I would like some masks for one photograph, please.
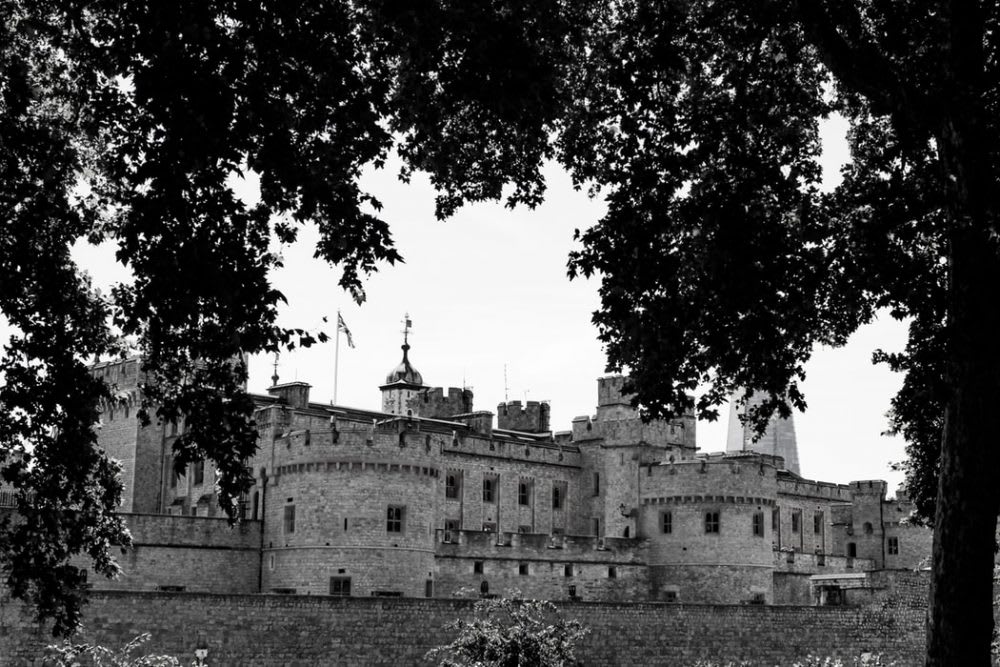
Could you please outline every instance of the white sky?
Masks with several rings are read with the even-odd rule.
[[[596,379],[604,373],[605,359],[590,318],[599,305],[597,280],[567,280],[566,264],[574,229],[590,228],[603,214],[603,204],[573,190],[568,176],[555,165],[546,170],[549,188],[545,203],[536,209],[509,211],[499,204],[468,205],[446,223],[434,220],[433,191],[426,178],[416,174],[410,184],[400,183],[393,168],[367,173],[361,184],[383,201],[385,217],[406,264],[383,268],[366,282],[367,302],[359,307],[336,285],[340,272],[313,258],[314,230],[304,229],[297,245],[283,249],[285,266],[273,279],[290,303],[282,312],[281,325],[323,329],[332,336],[329,343],[283,355],[278,370],[281,381],[301,380],[312,384],[312,401],[333,400],[334,336],[337,308],[352,332],[356,348],[351,350],[340,337],[338,404],[378,410],[380,403],[379,385],[401,358],[401,320],[408,311],[413,322],[410,359],[429,386],[473,387],[476,409],[493,411],[505,397],[504,366],[509,399],[550,400],[553,429],[568,430],[573,416],[593,413],[596,403]],[[856,333],[844,349],[816,349],[803,385],[810,408],[795,417],[802,476],[842,483],[857,479],[887,479],[893,489],[902,476],[889,470],[889,462],[903,460],[903,441],[881,436],[890,399],[902,378],[869,363],[873,349],[901,350],[906,342],[905,326],[886,317]],[[101,287],[128,276],[114,261],[112,248],[81,246],[76,256]],[[827,186],[835,184],[846,152],[843,121],[824,123]],[[698,443],[703,452],[724,450],[728,409],[723,405],[719,422],[698,424]],[[263,394],[270,383],[273,358],[251,358],[250,390]]]

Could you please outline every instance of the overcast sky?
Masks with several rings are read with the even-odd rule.
[[[286,265],[273,279],[289,301],[280,323],[325,331],[332,336],[329,343],[282,356],[277,370],[281,381],[301,380],[312,384],[312,401],[333,400],[335,319],[338,308],[354,337],[354,350],[340,337],[338,404],[378,410],[381,402],[378,387],[401,358],[402,318],[408,312],[413,323],[410,359],[429,386],[472,387],[476,409],[495,411],[497,403],[507,400],[550,400],[553,429],[568,430],[573,416],[592,414],[596,404],[596,379],[604,373],[605,359],[590,314],[599,307],[597,280],[567,280],[566,257],[574,247],[573,232],[596,224],[604,209],[602,203],[572,189],[568,176],[555,166],[546,170],[549,190],[544,204],[534,210],[508,210],[498,203],[467,206],[445,223],[433,218],[433,188],[418,174],[409,185],[400,183],[393,168],[367,173],[362,184],[384,203],[383,213],[406,264],[383,268],[366,282],[367,301],[359,306],[336,285],[340,272],[313,258],[315,233],[304,229],[298,244],[282,249]],[[885,411],[902,378],[869,363],[873,349],[901,350],[905,343],[905,326],[886,317],[858,332],[844,349],[817,348],[803,385],[810,408],[795,415],[802,475],[808,478],[844,483],[856,479],[888,479],[893,489],[902,476],[889,470],[889,463],[903,459],[903,442],[879,435],[886,428]],[[78,260],[102,287],[128,276],[114,261],[112,248],[78,247]],[[844,156],[843,123],[825,124],[825,167],[829,186],[834,184]],[[704,451],[724,450],[727,410],[724,405],[720,421],[698,423],[698,445]],[[250,390],[263,394],[270,383],[273,359],[260,356],[250,360]],[[251,198],[254,184],[240,185]]]

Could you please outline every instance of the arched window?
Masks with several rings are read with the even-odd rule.
[[[873,524],[870,522],[865,522],[863,525],[864,534],[869,535],[873,534]]]

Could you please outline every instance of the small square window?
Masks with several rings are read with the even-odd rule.
[[[474,561],[473,566],[473,570],[474,574],[484,574],[484,561]]]
[[[718,534],[720,531],[720,513],[717,511],[705,512],[705,534]]]
[[[529,575],[529,563],[519,563],[519,575],[525,576]]]
[[[460,530],[460,526],[461,524],[460,520],[454,519],[445,519],[445,530],[451,532],[455,532]]]
[[[674,603],[678,601],[678,595],[677,591],[672,590],[668,590],[663,592],[664,601]]]
[[[329,594],[332,596],[351,596],[351,577],[330,577],[330,583]]]
[[[405,510],[404,506],[389,505],[387,509],[387,532],[392,533],[402,533]]]
[[[667,511],[661,514],[661,529],[663,534],[672,534],[672,512]]]
[[[899,555],[899,541],[898,537],[888,537],[887,550],[888,555]]]

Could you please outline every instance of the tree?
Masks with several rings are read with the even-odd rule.
[[[428,651],[427,658],[437,661],[439,667],[518,667],[522,665],[542,667],[569,667],[580,664],[574,654],[575,644],[590,631],[574,620],[566,621],[552,602],[517,599],[511,598],[497,598],[480,600],[475,605],[475,618],[471,621],[459,620],[447,627],[460,632],[450,644]]]
[[[174,446],[175,469],[209,458],[219,472],[219,501],[230,515],[252,479],[243,464],[257,445],[243,355],[312,343],[315,337],[302,330],[278,328],[274,320],[283,296],[269,285],[268,274],[282,262],[270,243],[291,243],[300,225],[314,223],[321,233],[316,255],[342,268],[341,286],[362,301],[362,276],[400,259],[376,199],[358,188],[361,167],[382,164],[395,144],[411,168],[432,169],[445,189],[439,208],[445,214],[466,199],[498,197],[505,179],[517,181],[509,202],[537,203],[543,190],[537,164],[555,152],[546,142],[567,92],[553,99],[553,87],[567,88],[557,70],[572,63],[578,12],[568,3],[543,2],[527,7],[423,3],[183,0],[179,2],[0,0],[0,311],[15,331],[0,360],[0,480],[17,491],[18,518],[0,521],[0,572],[14,596],[34,603],[40,618],[54,617],[56,633],[67,634],[78,624],[85,574],[68,560],[81,552],[93,557],[98,573],[115,574],[111,548],[130,539],[115,511],[122,495],[116,467],[95,445],[100,403],[116,400],[112,389],[87,371],[92,359],[121,353],[122,338],[143,350],[143,419],[172,420],[183,414],[187,428]],[[107,295],[98,294],[73,263],[70,250],[78,242],[111,242],[135,278]],[[260,202],[248,205],[235,195],[228,180],[250,169],[260,176]],[[461,175],[461,193],[450,183]]]
[[[355,185],[362,164],[381,164],[394,145],[410,169],[426,169],[439,189],[438,214],[445,217],[466,201],[507,196],[507,204],[535,204],[544,197],[541,162],[557,157],[581,184],[605,193],[609,211],[570,260],[570,275],[601,274],[602,309],[594,315],[613,370],[627,367],[646,416],[668,415],[694,406],[706,418],[739,386],[771,396],[751,417],[760,426],[771,411],[805,407],[798,382],[815,343],[839,344],[882,308],[911,322],[907,350],[876,357],[907,373],[889,425],[911,439],[910,486],[922,509],[935,515],[934,578],[928,634],[928,665],[989,664],[993,543],[1000,497],[990,417],[1000,398],[1000,348],[993,340],[1000,324],[1000,261],[997,254],[997,3],[846,0],[640,0],[464,3],[458,1],[293,3],[70,3],[0,0],[2,210],[8,228],[0,246],[0,308],[20,332],[5,355],[0,424],[3,477],[21,490],[21,508],[46,500],[18,526],[4,528],[0,559],[18,595],[60,600],[74,573],[62,568],[69,553],[90,550],[108,570],[107,544],[118,537],[113,467],[94,452],[91,425],[103,387],[87,379],[83,358],[113,349],[105,320],[138,339],[146,354],[147,394],[161,419],[185,413],[192,429],[177,447],[177,466],[202,457],[216,461],[227,508],[248,480],[241,463],[254,445],[240,355],[309,341],[308,335],[273,326],[281,296],[268,286],[267,273],[281,261],[268,250],[270,234],[290,242],[299,223],[313,220],[322,232],[317,254],[344,267],[343,285],[362,299],[361,275],[399,258],[374,200]],[[137,280],[100,299],[73,269],[67,247],[79,238],[113,239]],[[818,119],[835,111],[850,119],[852,158],[835,193],[820,193]],[[261,202],[247,207],[225,185],[230,173],[247,168],[261,174]],[[689,394],[708,386],[693,406]]]

